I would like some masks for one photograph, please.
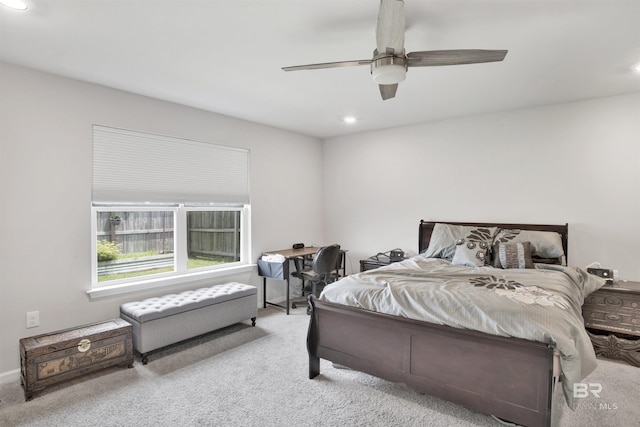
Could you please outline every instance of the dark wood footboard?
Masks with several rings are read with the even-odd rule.
[[[501,337],[378,313],[318,300],[310,297],[312,310],[307,339],[309,358],[309,377],[314,379],[320,372],[320,358],[394,382],[405,384],[413,389],[525,426],[550,426],[553,388],[553,346],[519,339]]]

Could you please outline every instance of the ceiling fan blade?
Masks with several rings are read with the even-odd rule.
[[[446,50],[424,51],[411,52],[407,54],[408,66],[412,67],[423,66],[432,66],[455,65],[502,61],[508,52],[507,50],[489,50],[467,49],[461,50]]]
[[[360,60],[344,61],[324,63],[282,67],[282,70],[286,71],[309,70],[328,68],[344,67],[353,66],[367,65],[371,64],[372,60],[369,59],[365,60]]]
[[[403,0],[381,0],[376,30],[376,34],[377,50],[379,54],[389,53],[389,49],[393,49],[394,55],[402,55],[404,51],[405,17]]]
[[[396,94],[398,86],[398,84],[384,85],[380,84],[379,87],[381,95],[383,100],[388,100],[386,99],[394,98]]]

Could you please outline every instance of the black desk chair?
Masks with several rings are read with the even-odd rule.
[[[303,281],[303,296],[305,290],[304,285],[305,281],[311,283],[311,294],[317,297],[319,293],[318,285],[323,287],[327,284],[335,281],[338,276],[338,269],[341,264],[340,249],[340,245],[335,244],[329,246],[323,247],[318,250],[311,264],[311,268],[300,271],[297,276]],[[292,303],[292,308],[296,308],[301,301]],[[305,305],[307,304],[305,300]]]
[[[333,279],[332,282],[346,276],[346,251],[341,249],[338,256],[335,270],[332,274]]]

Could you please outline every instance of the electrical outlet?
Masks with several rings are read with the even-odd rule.
[[[32,311],[26,313],[26,328],[31,328],[38,327],[39,325],[39,311]]]

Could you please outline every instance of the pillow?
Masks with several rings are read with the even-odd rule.
[[[510,229],[500,229],[495,238],[494,244],[501,243],[517,243],[530,242],[531,248],[531,254],[533,258],[546,259],[546,263],[552,262],[566,265],[566,261],[563,247],[561,235],[556,232]]]
[[[518,242],[516,243],[505,243],[493,245],[493,255],[494,259],[493,263],[494,267],[504,269],[521,268],[533,268],[533,261],[531,255],[531,247],[530,242]]]
[[[479,267],[484,265],[487,258],[487,254],[489,247],[489,243],[485,241],[476,242],[468,239],[462,238],[458,240],[452,262],[453,265],[463,265],[473,267]]]
[[[481,241],[486,241],[489,247],[498,228],[494,227],[484,227],[466,226],[443,223],[436,223],[434,227],[428,247],[424,253],[424,256],[430,258],[440,258],[452,260],[456,250],[456,242],[462,238],[466,238],[476,242]]]

